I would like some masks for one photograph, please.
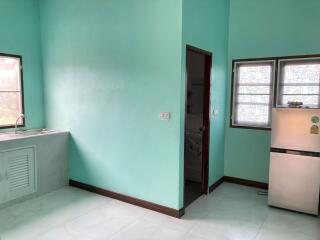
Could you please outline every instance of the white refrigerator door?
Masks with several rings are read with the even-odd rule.
[[[270,162],[269,185],[269,189],[268,204],[274,206],[311,214],[318,215],[319,199],[320,173],[320,158],[316,157],[303,156],[271,152]]]
[[[272,114],[272,140],[271,147],[276,148],[305,151],[316,152],[320,152],[320,134],[311,134],[311,128],[313,124],[310,119],[314,116],[318,116],[320,118],[320,109],[278,109],[274,108]]]

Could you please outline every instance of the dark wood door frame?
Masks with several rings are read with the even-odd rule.
[[[202,190],[202,194],[209,194],[209,188],[208,184],[209,178],[209,155],[210,133],[210,93],[211,81],[212,59],[212,53],[193,46],[187,45],[186,48],[186,53],[189,51],[204,55],[205,57],[205,81],[204,94],[203,125],[204,127],[202,145],[202,182],[201,186]],[[185,96],[185,101],[187,101],[187,83],[188,79],[187,72],[187,60],[186,63],[186,86],[185,90],[186,92]],[[186,119],[185,117],[185,132],[186,132]],[[186,117],[187,112],[185,110],[185,115]],[[186,156],[186,148],[184,152]],[[186,173],[186,165],[184,168]],[[184,178],[185,176],[186,174],[184,174]],[[187,53],[186,56],[187,59]]]

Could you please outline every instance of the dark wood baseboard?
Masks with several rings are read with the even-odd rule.
[[[224,182],[224,177],[221,178],[210,186],[209,189],[209,193],[210,193],[218,187]]]
[[[69,185],[75,187],[88,191],[101,195],[122,201],[131,204],[148,209],[167,215],[177,218],[181,218],[185,213],[185,209],[183,208],[179,210],[167,207],[157,204],[118,193],[90,185],[73,180],[69,179]],[[224,182],[226,182],[258,188],[263,189],[268,189],[268,184],[260,182],[249,180],[226,176],[224,176],[217,181],[208,188],[210,193]]]
[[[224,178],[223,178],[225,182],[233,183],[241,185],[263,189],[268,189],[268,184],[266,183],[260,182],[249,180],[237,178],[234,177],[224,176]]]
[[[167,207],[157,204],[143,200],[128,196],[114,192],[100,188],[90,185],[73,180],[69,179],[69,185],[75,187],[88,191],[101,195],[111,198],[115,199],[131,204],[151,210],[164,214],[177,218],[179,218],[183,216],[185,212],[185,209],[183,208],[179,210]]]

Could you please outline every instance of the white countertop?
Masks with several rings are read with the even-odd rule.
[[[31,129],[29,130],[23,131],[19,131],[16,133],[13,131],[0,133],[0,142],[16,140],[21,139],[38,137],[52,135],[54,134],[69,133],[65,131],[61,131],[50,129]]]

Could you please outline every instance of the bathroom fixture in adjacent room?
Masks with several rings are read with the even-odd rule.
[[[191,46],[187,46],[186,53],[186,87],[185,124],[184,161],[184,206],[186,207],[203,194],[208,193],[208,175],[209,153],[210,106],[210,84],[212,61],[212,54],[203,50]]]

